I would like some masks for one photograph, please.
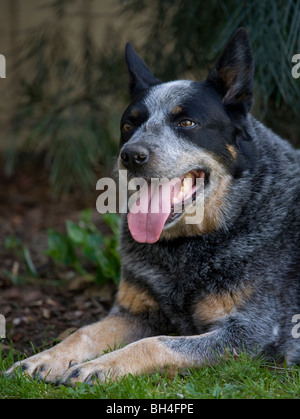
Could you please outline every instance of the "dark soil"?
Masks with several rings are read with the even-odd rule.
[[[6,339],[1,341],[0,349],[5,350],[9,348],[9,342],[12,341],[14,350],[24,352],[28,355],[33,354],[32,345],[36,348],[41,349],[51,346],[57,339],[61,339],[81,326],[97,321],[106,315],[112,304],[115,291],[115,286],[111,283],[101,287],[86,278],[76,276],[74,272],[65,268],[57,269],[45,253],[47,246],[47,231],[50,227],[60,231],[65,231],[65,221],[69,220],[78,221],[81,211],[87,208],[94,209],[97,196],[95,191],[83,197],[81,192],[75,191],[59,199],[54,199],[48,181],[48,174],[43,167],[38,167],[28,164],[9,178],[0,174],[0,287],[0,313],[6,317]],[[5,249],[4,242],[9,237],[18,237],[24,245],[28,247],[31,257],[39,275],[38,279],[30,277],[26,272],[24,258],[18,252]],[[99,214],[93,210],[93,221],[101,231],[105,228]],[[20,278],[17,284],[12,282],[11,276]]]

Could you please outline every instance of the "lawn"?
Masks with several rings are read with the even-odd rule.
[[[90,399],[191,399],[300,399],[300,367],[287,368],[273,364],[268,364],[264,361],[259,359],[250,359],[245,353],[237,358],[230,358],[215,366],[211,366],[178,375],[172,380],[158,373],[151,376],[129,376],[122,379],[118,382],[108,382],[90,387],[85,384],[79,384],[73,388],[48,384],[27,378],[18,372],[14,378],[7,379],[0,374],[0,399],[7,399]],[[1,356],[0,365],[0,371],[4,371],[12,362],[13,354],[11,350],[7,357]]]

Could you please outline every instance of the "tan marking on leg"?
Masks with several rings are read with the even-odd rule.
[[[208,296],[203,300],[197,303],[195,311],[193,317],[198,320],[205,323],[212,323],[228,315],[234,310],[235,306],[233,301],[229,294],[226,294],[221,296],[211,295]]]
[[[64,341],[62,343],[67,350],[75,354],[77,359],[82,360],[85,356],[85,359],[91,359],[102,354],[104,350],[111,348],[112,349],[119,346],[123,343],[133,342],[130,336],[131,332],[132,324],[130,320],[117,316],[110,316],[99,322],[83,327]]]
[[[222,319],[226,317],[235,310],[243,306],[250,297],[252,293],[252,288],[250,286],[241,290],[236,290],[230,293],[229,292],[221,294],[211,294],[207,296],[203,299],[199,301],[196,305],[193,317],[195,321],[200,320],[200,322],[210,324]]]
[[[110,375],[113,378],[129,374],[151,374],[159,371],[163,372],[167,367],[169,375],[173,376],[181,368],[191,366],[186,357],[176,352],[169,348],[160,341],[158,337],[146,338],[127,346],[120,351],[116,352],[109,362],[111,370]],[[119,362],[119,357],[121,357],[122,363]]]
[[[237,159],[237,152],[235,148],[231,145],[227,144],[226,146],[232,157],[236,162]]]
[[[72,385],[79,381],[82,382],[86,381],[90,384],[106,380],[106,378],[117,379],[129,374],[151,374],[158,371],[163,372],[167,369],[169,378],[174,377],[178,370],[184,368],[199,367],[203,365],[206,361],[201,355],[195,356],[185,350],[183,352],[172,349],[165,344],[164,340],[169,341],[179,339],[176,337],[157,336],[143,339],[116,351],[106,354],[101,357],[89,362],[71,368],[62,378],[62,382],[68,384]],[[184,337],[180,337],[180,340],[184,339],[186,340],[198,338],[201,345],[201,339],[205,340],[208,336],[217,332],[215,330],[201,335]],[[214,358],[208,362],[214,363]]]
[[[88,326],[83,327],[63,341],[61,344],[74,354],[76,354],[77,358],[82,359],[81,353],[84,353],[83,357],[92,359],[102,354],[104,350],[113,349],[119,346],[123,343],[126,344],[140,338],[140,334],[135,320],[128,319],[118,316],[108,316],[103,320]]]
[[[141,290],[134,285],[124,280],[122,280],[119,287],[117,298],[118,303],[123,307],[130,311],[130,312],[134,314],[138,314],[149,311],[154,311],[158,310],[158,304],[145,290]]]
[[[129,343],[144,336],[137,323],[131,320],[116,316],[109,316],[102,321],[82,328],[65,339],[60,343],[52,348],[22,361],[22,365],[26,365],[26,374],[34,377],[37,373],[42,379],[46,378],[49,382],[53,381],[59,377],[74,364],[79,364],[85,361],[102,355],[104,350],[120,346],[121,343]],[[17,363],[12,366],[9,372],[21,364]]]
[[[159,371],[163,372],[167,367],[169,377],[174,376],[179,368],[185,368],[193,366],[193,363],[185,356],[172,350],[162,343],[159,337],[153,337],[140,340],[114,352],[105,355],[99,358],[81,365],[78,369],[80,373],[70,384],[80,381],[85,381],[95,373],[101,381],[108,377],[111,379],[116,379],[129,374],[151,374]],[[78,368],[73,366],[73,370]],[[68,380],[68,374],[65,379]]]

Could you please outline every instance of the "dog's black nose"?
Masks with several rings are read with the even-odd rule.
[[[139,166],[145,164],[149,159],[150,154],[149,150],[145,147],[144,146],[140,146],[134,145],[136,146],[125,146],[122,151],[120,156],[122,160],[122,162],[125,167],[134,166]]]

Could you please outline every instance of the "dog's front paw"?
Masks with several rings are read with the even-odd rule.
[[[25,374],[36,379],[44,380],[47,382],[55,382],[58,378],[62,376],[65,371],[69,368],[74,365],[74,362],[64,356],[58,357],[53,351],[54,348],[49,350],[45,351],[28,358],[20,362],[17,362],[10,367],[5,373],[6,377],[13,376],[19,370]]]
[[[100,382],[104,382],[107,378],[111,379],[115,379],[125,374],[119,366],[114,362],[109,361],[111,360],[107,360],[105,355],[100,358],[77,365],[72,367],[65,372],[62,377],[58,382],[58,384],[69,385],[73,385],[78,382],[85,382],[89,384],[89,385],[96,384]]]

